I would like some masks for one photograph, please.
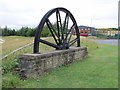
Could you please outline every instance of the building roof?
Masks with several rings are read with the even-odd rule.
[[[78,26],[79,29],[85,29],[85,28],[96,29],[94,27],[84,26],[80,25],[82,26]]]

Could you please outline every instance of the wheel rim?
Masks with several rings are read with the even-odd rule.
[[[58,50],[69,49],[69,47],[73,45],[76,41],[77,43],[77,47],[80,47],[80,43],[79,30],[75,19],[71,13],[67,9],[63,8],[55,8],[51,10],[46,13],[43,17],[39,25],[37,30],[36,31],[34,42],[34,52],[32,53],[38,53],[39,51],[39,44],[40,42],[48,45],[49,46],[56,48]],[[50,31],[53,38],[55,42],[55,44],[54,44],[51,42],[49,42],[45,40],[40,39],[43,28],[45,24],[46,24],[49,29],[49,31]],[[54,18],[56,18],[55,22],[57,26],[56,29],[50,20],[50,18],[53,14],[57,17]],[[77,37],[73,39],[71,38],[73,35],[75,31],[75,35]],[[64,18],[62,22],[62,14],[60,13],[64,13]],[[72,22],[71,27],[68,29],[70,22],[70,21]]]

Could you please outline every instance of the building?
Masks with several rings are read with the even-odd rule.
[[[78,26],[80,34],[85,34],[92,35],[96,35],[96,29],[94,27],[84,26]]]

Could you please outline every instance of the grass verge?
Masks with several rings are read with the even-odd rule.
[[[87,40],[84,38],[82,39],[81,40],[81,46],[87,46],[88,48],[89,56],[85,59],[81,61],[77,62],[74,63],[69,65],[63,66],[60,67],[50,71],[42,76],[41,76],[37,78],[32,78],[24,81],[20,80],[19,76],[15,74],[14,69],[12,68],[14,68],[16,64],[16,60],[12,60],[13,58],[8,59],[8,61],[4,61],[3,65],[7,67],[5,68],[6,72],[3,75],[3,88],[114,88],[118,87],[118,58],[117,46],[108,45],[96,44],[95,42]],[[45,49],[46,51],[46,46],[45,46],[41,44],[42,49]],[[11,61],[15,61],[10,64]],[[50,49],[48,46],[47,50]],[[30,51],[28,49],[28,51],[26,53]],[[11,69],[8,68],[10,67]]]
[[[2,52],[3,50],[2,54],[3,56],[10,53],[11,52],[16,49],[18,49],[18,48],[30,43],[33,42],[33,37],[29,37],[15,36],[4,36],[1,38],[5,41],[4,42],[2,45]]]
[[[35,79],[32,78],[25,81],[21,82],[21,84],[20,88],[118,88],[118,69],[117,46],[108,45],[104,45],[100,44],[98,49],[93,51],[90,53],[89,54],[88,58],[87,58],[83,60],[69,65],[63,66],[59,68],[57,68],[49,72],[42,76]]]

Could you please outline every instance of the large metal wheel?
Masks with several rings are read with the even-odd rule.
[[[67,9],[63,8],[55,8],[51,10],[46,13],[42,19],[39,25],[35,35],[34,46],[34,52],[32,53],[39,53],[39,44],[40,42],[48,45],[49,46],[56,48],[58,50],[69,49],[69,47],[73,45],[73,44],[77,42],[77,47],[80,47],[80,43],[79,30],[75,19],[71,13]],[[55,42],[55,43],[41,39],[40,36],[41,38],[41,34],[44,27],[45,24],[49,29],[48,30],[50,31],[53,38]],[[56,23],[56,27],[52,24],[55,23]],[[72,36],[77,36],[74,38],[72,38]],[[50,17],[52,17],[51,21],[50,18]],[[54,22],[52,21],[55,20]]]

